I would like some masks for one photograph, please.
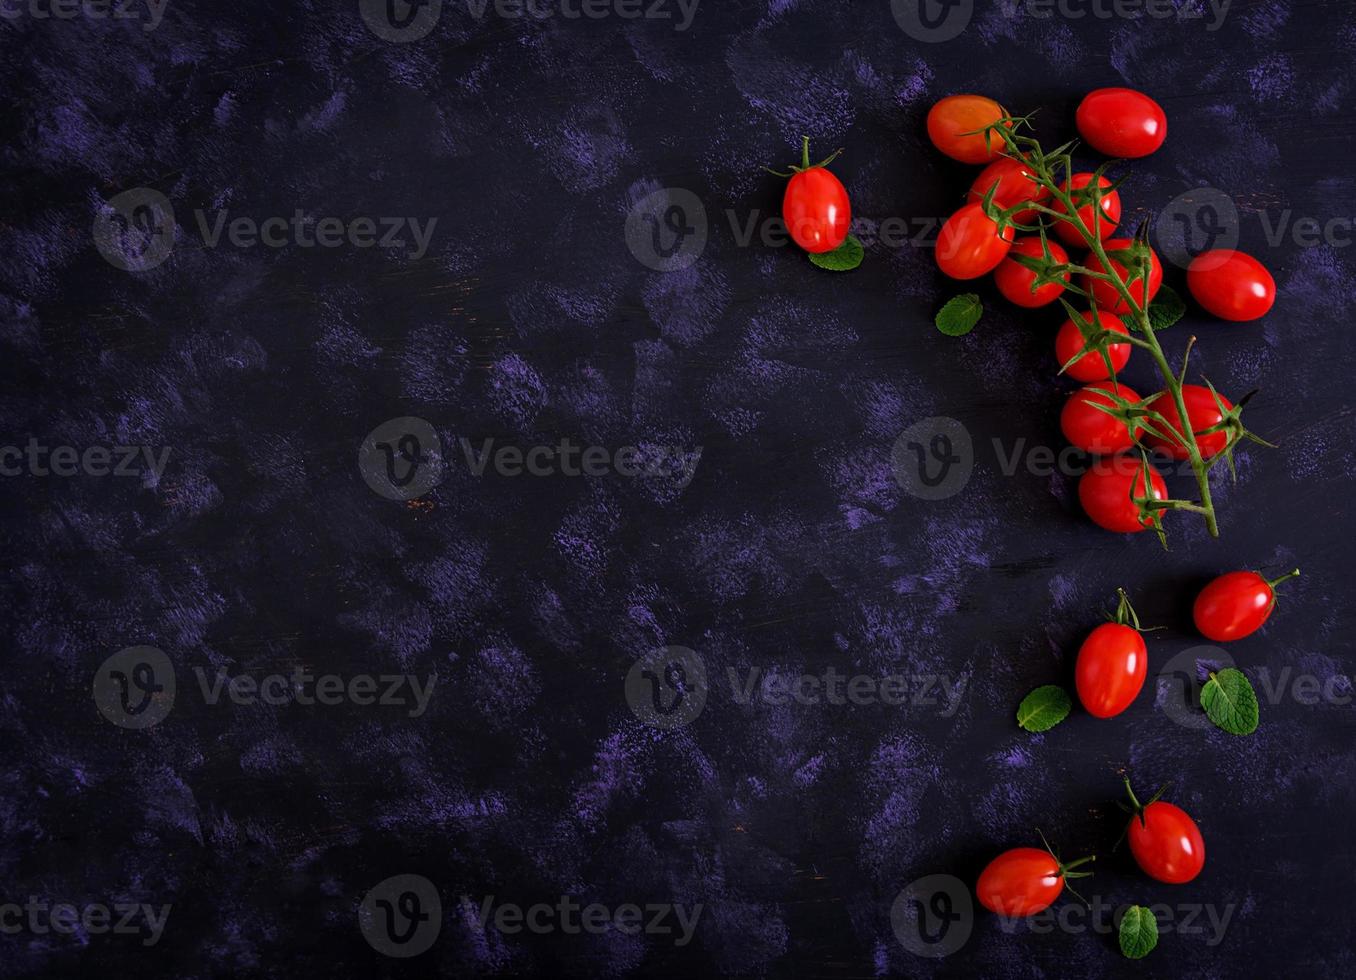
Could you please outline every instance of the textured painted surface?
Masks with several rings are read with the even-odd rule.
[[[986,2],[954,41],[917,43],[881,4],[705,2],[687,32],[643,20],[476,20],[452,2],[425,40],[395,45],[373,36],[353,4],[170,4],[157,28],[88,19],[0,21],[0,79],[4,102],[0,395],[6,444],[173,447],[159,478],[5,476],[0,804],[0,900],[172,905],[163,938],[151,949],[128,937],[0,934],[0,975],[297,975],[478,974],[1068,977],[1122,967],[1110,936],[1010,934],[982,915],[966,948],[936,963],[911,956],[892,934],[889,905],[908,881],[938,872],[972,881],[989,857],[1044,830],[1066,853],[1102,853],[1085,891],[1112,903],[1195,902],[1236,909],[1222,944],[1170,934],[1137,970],[1142,976],[1351,975],[1355,707],[1280,700],[1249,740],[1174,725],[1147,693],[1119,720],[1076,717],[1042,737],[1016,731],[1011,712],[1027,689],[1071,677],[1073,651],[1119,584],[1131,589],[1150,634],[1151,667],[1192,645],[1188,597],[1211,573],[1235,567],[1305,567],[1265,632],[1230,649],[1242,667],[1352,674],[1353,417],[1349,393],[1353,247],[1265,241],[1279,217],[1352,218],[1355,18],[1348,3],[1235,2],[1223,23],[1012,17]],[[1237,484],[1220,481],[1223,538],[1178,520],[1172,546],[1100,533],[1080,516],[1071,479],[1002,474],[990,440],[1060,445],[1050,344],[1057,316],[992,307],[969,337],[942,338],[929,318],[949,293],[925,247],[873,248],[857,273],[831,277],[788,248],[739,247],[729,219],[776,213],[781,183],[760,169],[793,161],[801,133],[846,152],[836,166],[863,218],[945,216],[973,177],[927,146],[922,115],[939,95],[973,89],[1039,115],[1044,137],[1065,139],[1083,91],[1117,83],[1145,88],[1169,111],[1170,141],[1123,186],[1129,224],[1202,184],[1239,202],[1243,244],[1275,270],[1281,301],[1264,323],[1233,326],[1192,314],[1170,337],[1200,336],[1198,368],[1226,392],[1262,388],[1248,416],[1281,449],[1244,451]],[[409,506],[374,495],[354,464],[362,437],[386,419],[427,418],[444,441],[703,448],[691,481],[473,475],[458,463],[438,488]],[[194,666],[213,672],[438,675],[426,713],[391,708],[211,705],[192,695]],[[663,936],[507,935],[480,929],[460,895],[528,905],[569,894],[584,902],[704,904],[693,942],[679,949]],[[942,673],[969,680],[959,708],[739,704],[724,677],[754,666],[791,673]],[[426,255],[401,248],[205,247],[194,210],[263,219],[307,215],[437,218]],[[1210,848],[1205,874],[1187,887],[1154,886],[1117,853],[1119,768],[1193,812]],[[961,419],[982,451],[966,491],[935,504],[906,496],[890,474],[891,444],[910,423],[935,414]],[[637,656],[670,643],[698,651],[715,681],[701,717],[674,733],[642,726],[627,708],[622,682]],[[89,698],[95,670],[117,649],[155,645],[175,662],[181,694],[169,718],[145,732],[109,726]],[[369,887],[406,872],[436,883],[445,909],[439,941],[417,961],[386,960],[363,941],[355,913]],[[635,261],[622,231],[629,207],[665,185],[695,192],[710,216],[710,241],[695,265],[666,275]],[[172,201],[179,231],[168,261],[128,274],[101,259],[89,233],[102,201],[141,186]],[[1153,391],[1148,364],[1132,362],[1127,381]]]

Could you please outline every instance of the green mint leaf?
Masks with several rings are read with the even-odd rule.
[[[1138,959],[1144,957],[1156,947],[1158,940],[1158,928],[1155,918],[1149,908],[1133,905],[1126,911],[1121,920],[1119,928],[1119,945],[1124,956],[1131,959]]]
[[[982,303],[978,295],[971,293],[953,297],[936,314],[935,323],[939,331],[948,336],[961,336],[970,332],[978,322],[983,312]]]
[[[1154,300],[1150,305],[1147,312],[1151,328],[1156,331],[1166,329],[1179,321],[1186,312],[1186,305],[1183,299],[1176,291],[1165,285],[1161,287]]]
[[[860,241],[854,235],[849,234],[844,242],[835,250],[824,253],[810,253],[810,259],[813,264],[826,270],[840,272],[853,270],[859,266],[863,260],[864,250]]]
[[[1221,729],[1235,735],[1247,735],[1255,731],[1259,722],[1259,704],[1254,690],[1244,673],[1234,668],[1226,668],[1210,676],[1201,693],[1201,703],[1211,722]]]
[[[1018,725],[1029,732],[1038,733],[1047,731],[1065,719],[1072,709],[1072,702],[1068,693],[1062,688],[1056,685],[1047,685],[1035,689],[1025,697],[1019,706],[1016,716]]]

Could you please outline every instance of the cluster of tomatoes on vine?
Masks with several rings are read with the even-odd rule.
[[[1124,533],[1160,528],[1161,511],[1150,502],[1169,499],[1162,475],[1129,452],[1140,447],[1170,461],[1190,460],[1174,387],[1178,390],[1202,462],[1214,460],[1244,438],[1259,442],[1238,419],[1246,397],[1235,403],[1209,385],[1188,384],[1165,371],[1165,389],[1143,398],[1117,378],[1134,351],[1126,314],[1150,311],[1163,285],[1163,268],[1142,227],[1135,237],[1117,237],[1123,213],[1118,183],[1105,175],[1106,165],[1090,172],[1067,172],[1057,194],[1036,178],[1030,159],[1013,152],[1015,141],[995,137],[996,128],[1016,126],[998,102],[979,95],[955,95],[940,100],[928,114],[928,133],[938,150],[960,162],[985,166],[969,190],[969,201],[945,222],[937,240],[936,261],[943,274],[966,281],[992,273],[997,290],[1016,306],[1035,309],[1060,301],[1069,315],[1055,332],[1054,355],[1061,372],[1086,386],[1070,395],[1061,414],[1061,430],[1072,445],[1102,460],[1081,477],[1077,494],[1085,511],[1100,527]],[[1167,116],[1155,100],[1130,88],[1102,88],[1089,93],[1077,108],[1076,123],[1083,140],[1100,153],[1119,159],[1146,157],[1160,148],[1167,136]],[[1258,259],[1234,249],[1211,249],[1193,258],[1186,272],[1188,290],[1203,309],[1222,319],[1238,322],[1258,319],[1270,310],[1276,298],[1275,280]],[[1057,159],[1069,150],[1067,145],[1043,157]],[[1071,259],[1070,250],[1087,249],[1085,257]],[[1017,225],[1037,232],[1017,238]],[[1086,270],[1075,284],[1071,266]],[[1064,294],[1084,298],[1076,308]],[[1113,275],[1124,288],[1096,274]]]

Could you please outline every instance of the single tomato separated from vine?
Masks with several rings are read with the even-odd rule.
[[[1135,456],[1105,457],[1090,468],[1079,480],[1078,493],[1082,507],[1093,522],[1110,531],[1121,533],[1136,533],[1161,524],[1161,511],[1148,516],[1141,515],[1139,507],[1133,497],[1164,501],[1168,496],[1164,479],[1154,470],[1149,468],[1149,485],[1147,494],[1141,459]]]
[[[1127,250],[1135,243],[1130,239],[1111,239],[1103,243],[1114,274],[1126,285],[1129,293],[1141,308],[1146,308],[1161,289],[1163,274],[1161,262],[1152,248],[1148,248],[1150,266],[1147,278],[1142,277],[1131,283],[1126,282],[1128,274],[1125,265],[1110,253],[1117,250]],[[1082,284],[1092,295],[1099,307],[1118,314],[1127,314],[1131,310],[1125,299],[1113,284],[1107,281],[1084,276]],[[1101,272],[1105,269],[1096,254],[1089,254],[1085,262],[1086,267],[1094,272]]]
[[[1020,255],[1035,259],[1043,259],[1044,253],[1040,237],[1026,237],[1015,240],[1007,255],[994,271],[995,284],[1002,295],[1016,305],[1027,308],[1036,308],[1053,303],[1066,288],[1061,282],[1049,282],[1032,291],[1036,276],[1035,272],[1014,260],[1013,255]],[[1057,242],[1048,242],[1051,263],[1062,264],[1069,262],[1067,253]],[[1066,272],[1061,279],[1064,284],[1070,281],[1070,273]]]
[[[1125,591],[1119,590],[1120,599],[1115,621],[1101,624],[1086,637],[1076,656],[1075,683],[1080,702],[1091,715],[1098,718],[1109,718],[1122,713],[1135,699],[1142,689],[1147,673],[1147,648]]]
[[[976,278],[993,270],[1007,255],[1015,234],[1011,226],[1005,229],[1002,238],[998,234],[998,224],[988,217],[980,204],[966,204],[946,220],[939,233],[935,250],[937,263],[941,271],[952,278],[964,280]]]
[[[1061,184],[1061,190],[1072,195],[1075,208],[1074,216],[1082,227],[1091,235],[1094,231],[1094,208],[1090,198],[1085,202],[1080,201],[1080,192],[1091,184],[1094,174],[1085,172],[1075,174]],[[1096,234],[1099,239],[1105,239],[1114,232],[1121,219],[1122,207],[1118,191],[1111,190],[1103,193],[1101,204],[1101,216],[1097,220]],[[1066,220],[1056,220],[1054,224],[1055,233],[1065,244],[1074,247],[1086,247],[1086,242],[1075,226]],[[1056,201],[1051,207],[1062,214],[1069,214],[1062,202]],[[1099,180],[1099,188],[1110,188],[1113,182],[1103,175]]]
[[[1107,393],[1114,393],[1129,402],[1137,402],[1141,400],[1139,395],[1123,383],[1108,380],[1090,384],[1070,395],[1061,411],[1060,426],[1065,438],[1074,446],[1086,452],[1099,455],[1110,455],[1131,449],[1135,441],[1125,422],[1106,413],[1095,406],[1099,404],[1114,408],[1115,403]]]
[[[801,166],[792,166],[783,200],[783,218],[793,240],[807,252],[816,254],[834,251],[844,243],[849,233],[851,222],[850,198],[843,183],[826,168],[842,151],[837,151],[818,164],[810,164],[809,137],[803,137]],[[789,176],[772,170],[777,176]]]
[[[1085,382],[1105,380],[1124,368],[1130,357],[1131,347],[1129,343],[1112,342],[1108,344],[1107,350],[1112,370],[1108,371],[1106,358],[1098,351],[1091,351],[1069,363],[1085,346],[1086,340],[1077,322],[1072,317],[1063,323],[1056,334],[1055,345],[1055,357],[1060,366],[1069,365],[1064,373],[1075,380]],[[1094,320],[1091,311],[1081,313],[1083,320],[1101,328],[1129,335],[1129,330],[1119,317],[1099,309]]]
[[[1003,209],[1007,209],[1028,200],[1034,203],[1046,203],[1050,196],[1050,189],[1041,185],[1033,178],[1030,166],[1025,162],[1006,156],[995,160],[984,169],[972,184],[967,201],[980,202],[988,192],[990,187],[997,184],[992,203]],[[1013,217],[1017,222],[1030,223],[1038,214],[1034,208],[1028,208],[1014,213]]]
[[[960,94],[945,97],[932,106],[928,114],[926,124],[929,137],[938,150],[946,155],[963,163],[974,164],[986,164],[998,157],[1005,151],[1006,145],[1002,137],[996,133],[984,134],[983,130],[1008,115],[1001,105],[992,99],[974,94]]]
[[[1202,434],[1207,430],[1221,423],[1227,412],[1233,409],[1233,403],[1223,395],[1217,395],[1208,388],[1193,384],[1182,384],[1181,391],[1191,428],[1196,437],[1197,446],[1203,459],[1211,458],[1224,450],[1229,445],[1230,433],[1226,430]],[[1151,407],[1162,415],[1172,428],[1173,439],[1169,440],[1152,433],[1147,435],[1146,442],[1150,447],[1178,460],[1188,460],[1190,455],[1184,440],[1182,424],[1176,403],[1170,392],[1164,391],[1152,402]]]
[[[1217,642],[1228,642],[1251,635],[1266,622],[1276,605],[1275,586],[1300,574],[1299,569],[1294,570],[1273,580],[1267,580],[1254,571],[1236,571],[1219,576],[1210,582],[1197,597],[1193,606],[1193,620],[1198,630],[1207,638]]]
[[[1217,317],[1235,322],[1249,321],[1262,317],[1272,308],[1276,297],[1275,280],[1263,264],[1251,256],[1235,250],[1218,249],[1202,253],[1192,260],[1187,271],[1187,286],[1192,295],[1201,306]]]
[[[1089,872],[1074,872],[1075,868],[1096,858],[1092,855],[1063,865],[1051,851],[1030,847],[1018,847],[1004,852],[992,860],[981,873],[976,885],[976,894],[979,901],[989,911],[1007,917],[1025,917],[1037,914],[1050,906],[1063,891],[1066,879],[1088,876]]]
[[[1084,140],[1096,150],[1111,157],[1136,158],[1147,156],[1161,147],[1167,136],[1167,120],[1165,112],[1155,100],[1136,90],[1120,87],[1094,89],[1083,99],[1076,112],[1076,125]]]
[[[1146,874],[1158,881],[1171,884],[1187,883],[1197,877],[1203,868],[1205,860],[1205,847],[1203,838],[1195,822],[1185,811],[1173,804],[1158,800],[1158,793],[1146,804],[1140,804],[1133,792],[1130,782],[1126,777],[1125,787],[1129,796],[1132,815],[1127,830],[1128,844],[1136,862]]]

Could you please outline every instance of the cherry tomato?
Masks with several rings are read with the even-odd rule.
[[[1121,203],[1118,192],[1114,190],[1104,194],[1101,203],[1102,214],[1096,230],[1098,238],[1105,239],[1114,232],[1122,213]],[[1084,247],[1086,242],[1073,225],[1066,221],[1054,221],[1055,234],[1068,246]],[[1075,195],[1075,216],[1089,233],[1093,231],[1094,209],[1091,200],[1081,204]],[[1077,173],[1060,185],[1063,191],[1072,193],[1088,186],[1093,178],[1093,173]],[[1099,179],[1099,187],[1111,187],[1112,181],[1104,176]],[[1055,202],[1053,209],[1064,214],[1068,213],[1061,202]]]
[[[1202,457],[1210,459],[1228,446],[1229,433],[1223,430],[1201,436],[1203,431],[1221,422],[1224,416],[1215,400],[1215,395],[1207,387],[1191,384],[1183,384],[1182,393],[1188,416]],[[1182,437],[1182,425],[1176,404],[1170,393],[1165,391],[1150,406],[1164,417],[1173,428],[1175,436],[1170,442],[1154,434],[1148,434],[1145,441],[1152,448],[1162,452],[1174,459],[1185,460],[1190,456]],[[1226,412],[1234,407],[1225,396],[1218,396]]]
[[[986,866],[975,885],[979,903],[994,913],[1011,918],[1031,916],[1046,909],[1058,898],[1064,887],[1066,877],[1082,877],[1086,872],[1071,874],[1072,869],[1093,858],[1087,857],[1063,865],[1050,851],[1029,847],[1019,847],[1003,852]]]
[[[1261,263],[1251,256],[1234,250],[1218,249],[1199,254],[1187,268],[1187,285],[1195,300],[1210,313],[1222,319],[1233,321],[1246,321],[1260,318],[1272,308],[1276,297],[1276,287],[1273,277]]]
[[[1276,604],[1275,585],[1299,575],[1299,569],[1295,570],[1270,582],[1253,571],[1237,571],[1222,575],[1211,581],[1199,594],[1193,606],[1193,619],[1198,630],[1206,637],[1217,642],[1228,642],[1248,636],[1261,627],[1269,617]]]
[[[987,164],[1007,150],[1003,139],[997,133],[989,133],[986,146],[986,135],[980,131],[1006,117],[1007,113],[999,103],[986,97],[970,94],[947,96],[939,101],[929,110],[926,123],[929,138],[942,153],[961,162],[971,164]]]
[[[1084,641],[1077,654],[1075,683],[1079,699],[1088,712],[1098,718],[1110,718],[1123,712],[1141,692],[1147,673],[1147,650],[1142,635],[1128,624],[1108,622],[1097,626]]]
[[[1125,783],[1134,811],[1127,830],[1127,838],[1131,852],[1140,868],[1152,878],[1164,883],[1179,884],[1191,881],[1202,871],[1205,860],[1205,846],[1199,828],[1188,814],[1176,805],[1155,799],[1143,805],[1138,802],[1127,778]]]
[[[809,253],[820,253],[832,251],[842,245],[848,235],[851,221],[851,208],[847,191],[838,178],[823,166],[814,166],[794,174],[788,183],[783,200],[783,216],[793,240]]]
[[[1111,157],[1136,158],[1149,155],[1161,147],[1167,136],[1167,117],[1161,106],[1149,96],[1130,88],[1110,87],[1091,91],[1081,102],[1076,113],[1076,125],[1084,140],[1098,151]]]
[[[1131,347],[1130,343],[1110,343],[1107,349],[1113,371],[1108,373],[1106,361],[1099,352],[1090,352],[1080,357],[1069,366],[1065,373],[1075,380],[1085,382],[1105,380],[1124,368],[1130,357]],[[1062,366],[1074,358],[1085,345],[1086,341],[1077,323],[1071,318],[1063,323],[1056,334],[1055,351],[1057,362]],[[1099,309],[1094,322],[1103,328],[1129,335],[1129,330],[1119,317]],[[1084,311],[1081,315],[1085,321],[1093,322],[1092,311]]]
[[[1093,522],[1110,531],[1121,533],[1134,533],[1142,531],[1161,522],[1161,514],[1156,514],[1147,520],[1141,517],[1137,505],[1131,498],[1132,491],[1136,497],[1145,497],[1145,485],[1140,458],[1133,456],[1118,456],[1102,458],[1080,478],[1078,489],[1080,503]],[[1151,499],[1158,500],[1167,499],[1167,489],[1162,477],[1151,468],[1149,486]]]
[[[1050,189],[1039,185],[1033,178],[1029,165],[1022,161],[1004,156],[993,161],[980,174],[969,191],[968,202],[980,202],[993,184],[997,183],[998,187],[994,194],[993,203],[1005,209],[1026,201],[1043,204],[1050,198]],[[1029,222],[1036,217],[1037,212],[1033,208],[1014,213],[1014,219],[1023,223]]]
[[[963,206],[946,221],[939,232],[936,248],[936,261],[942,272],[955,279],[973,279],[992,271],[1007,255],[1015,234],[1010,225],[1002,238],[998,236],[996,223],[985,214],[981,204],[968,204]]]
[[[1158,293],[1162,285],[1163,271],[1160,261],[1155,252],[1149,248],[1150,269],[1147,279],[1147,296],[1146,291],[1146,280],[1142,278],[1128,285],[1129,291],[1141,308],[1146,307]],[[1084,276],[1083,287],[1091,292],[1099,307],[1120,314],[1130,313],[1130,307],[1112,283]],[[1129,239],[1113,239],[1105,242],[1103,247],[1109,252],[1120,249],[1127,249],[1134,243]],[[1124,283],[1128,274],[1125,266],[1115,258],[1110,257],[1111,270]],[[1104,268],[1099,258],[1093,254],[1088,254],[1085,264],[1093,272],[1101,272]]]
[[[1103,392],[1114,392],[1128,401],[1137,402],[1141,397],[1126,385],[1108,380],[1091,384],[1070,395],[1061,412],[1060,425],[1065,438],[1074,446],[1087,452],[1102,455],[1109,455],[1128,450],[1134,445],[1134,439],[1124,423],[1093,406],[1100,403],[1112,408],[1115,403]]]
[[[1044,306],[1055,301],[1064,290],[1064,286],[1058,283],[1046,283],[1033,292],[1031,288],[1036,278],[1036,273],[1013,260],[1012,255],[1017,254],[1039,259],[1044,255],[1040,237],[1024,237],[1014,242],[1007,256],[994,270],[995,284],[1002,295],[1017,306],[1032,308]],[[1056,263],[1068,262],[1068,255],[1058,243],[1048,242],[1051,260]],[[1065,284],[1071,279],[1067,272],[1063,277]]]

